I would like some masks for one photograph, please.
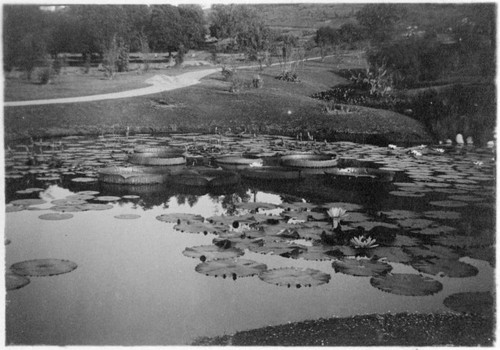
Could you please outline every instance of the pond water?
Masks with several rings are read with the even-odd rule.
[[[184,134],[168,136],[138,135],[134,136],[70,137],[9,146],[6,156],[6,202],[5,249],[6,269],[16,270],[16,263],[41,259],[54,259],[37,266],[42,270],[49,267],[51,276],[28,275],[29,284],[10,286],[6,296],[6,343],[11,344],[82,345],[185,345],[201,337],[230,334],[243,330],[304,320],[378,313],[419,312],[457,312],[445,305],[447,297],[464,292],[494,293],[495,235],[495,155],[492,150],[469,147],[442,147],[387,148],[343,142],[334,143],[304,142],[270,136],[246,137]],[[169,184],[149,185],[114,185],[98,181],[97,172],[104,167],[128,165],[127,156],[139,145],[154,147],[168,144],[186,148],[188,164],[213,165],[212,158],[222,154],[248,152],[263,159],[265,164],[278,164],[280,155],[301,151],[334,152],[340,157],[339,165],[364,166],[395,172],[391,182],[347,182],[325,176],[326,169],[304,170],[300,180],[270,181],[248,179],[244,175],[236,184],[219,187],[194,187]],[[347,216],[341,218],[333,242],[332,222],[326,211],[330,207],[345,208]],[[377,247],[359,249],[349,238],[364,235],[376,239]],[[419,276],[417,281],[395,282],[386,276]],[[64,271],[65,261],[76,263],[77,268]],[[239,167],[242,176],[250,168]],[[348,238],[340,243],[342,231]]]

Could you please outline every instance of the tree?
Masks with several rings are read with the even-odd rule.
[[[356,18],[358,22],[364,29],[366,37],[375,42],[383,42],[387,40],[392,36],[395,24],[404,16],[404,8],[397,4],[385,3],[376,3],[364,5],[363,8],[356,13]]]
[[[205,21],[205,17],[202,9],[200,5],[179,5],[178,8],[181,19],[181,23],[182,35],[181,41],[183,45],[187,50],[197,48],[204,43],[206,31]]]
[[[324,26],[319,28],[316,33],[315,39],[315,43],[320,47],[320,52],[322,59],[327,55],[328,48],[339,43],[340,36],[338,30],[328,26]]]
[[[155,52],[162,51],[167,51],[171,57],[172,52],[177,50],[182,41],[182,32],[181,17],[177,7],[170,5],[153,5],[150,22],[146,30],[148,36],[151,49]]]

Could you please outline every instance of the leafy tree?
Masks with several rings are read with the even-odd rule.
[[[199,47],[203,43],[204,43],[206,31],[205,22],[205,17],[202,9],[200,5],[179,5],[178,7],[179,13],[181,17],[182,39],[182,43],[187,50]]]
[[[374,3],[363,6],[363,8],[356,13],[356,18],[359,24],[364,28],[366,37],[376,42],[384,42],[391,38],[395,25],[404,15],[404,8],[397,4],[385,3]]]
[[[325,26],[319,28],[316,33],[315,39],[315,43],[320,47],[320,52],[322,59],[326,56],[328,48],[339,43],[340,36],[338,30],[335,29],[329,26]]]
[[[167,51],[171,57],[172,52],[177,50],[182,41],[182,30],[181,17],[177,7],[170,5],[154,5],[152,8],[152,12],[150,22],[146,30],[148,36],[151,49],[156,52],[161,51]]]
[[[359,41],[363,39],[363,33],[362,28],[361,28],[357,25],[353,23],[345,23],[339,28],[338,32],[339,38],[341,42],[351,44],[355,42]]]

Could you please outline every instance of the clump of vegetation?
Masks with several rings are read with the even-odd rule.
[[[284,71],[274,78],[276,79],[289,82],[300,82],[296,73],[291,71]]]

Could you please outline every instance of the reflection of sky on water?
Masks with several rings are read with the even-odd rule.
[[[330,283],[312,288],[284,288],[264,283],[255,276],[234,280],[204,276],[194,271],[200,261],[181,255],[186,247],[211,244],[215,236],[174,231],[174,224],[161,222],[155,219],[157,215],[179,212],[200,214],[206,217],[223,214],[222,197],[204,195],[196,198],[196,204],[178,204],[178,197],[171,197],[164,205],[156,205],[146,210],[132,201],[115,204],[112,210],[76,212],[72,219],[60,221],[39,220],[38,216],[47,211],[25,211],[6,214],[6,238],[12,241],[6,250],[6,266],[19,261],[42,258],[67,259],[78,263],[76,271],[59,276],[31,278],[31,284],[7,294],[7,338],[14,343],[39,344],[89,344],[124,345],[189,344],[195,337],[228,334],[241,330],[296,321],[326,317],[389,312],[450,312],[443,304],[444,298],[451,294],[464,291],[486,291],[494,289],[493,270],[486,262],[466,258],[462,260],[476,266],[480,271],[477,276],[466,278],[432,277],[444,284],[444,290],[434,296],[420,297],[405,297],[382,292],[370,285],[368,277],[356,277],[335,273],[329,261],[322,262],[287,259],[279,256],[258,254],[247,251],[243,257],[267,264],[268,268],[289,267],[306,267],[321,270],[332,275]],[[66,197],[70,191],[53,186],[41,196],[51,200]],[[256,201],[280,203],[280,196],[258,191],[255,196]],[[394,272],[415,273],[413,268],[400,264],[393,264]],[[141,215],[140,219],[130,220],[114,219],[115,215],[132,213]],[[250,202],[254,200],[254,193],[248,192]]]

